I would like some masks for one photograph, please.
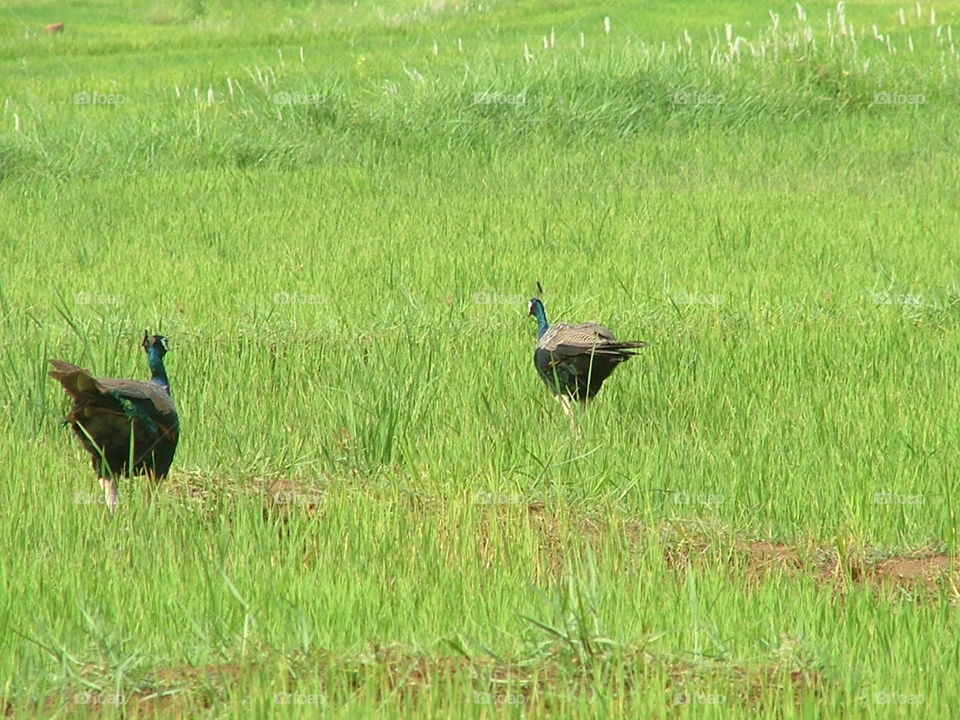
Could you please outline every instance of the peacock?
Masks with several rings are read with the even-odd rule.
[[[624,362],[634,355],[633,350],[645,347],[647,343],[639,341],[618,341],[610,330],[595,323],[572,325],[564,323],[548,324],[543,303],[541,285],[537,282],[537,294],[528,304],[529,314],[536,318],[538,326],[538,340],[534,355],[534,364],[542,380],[560,402],[573,432],[580,435],[572,409],[573,400],[585,406],[600,390],[603,383],[620,363]]]
[[[171,466],[179,438],[180,425],[163,360],[167,350],[167,339],[161,335],[149,335],[145,330],[142,345],[147,355],[151,378],[148,382],[126,379],[94,378],[89,371],[60,360],[50,359],[54,369],[48,373],[62,385],[66,393],[74,402],[63,423],[71,425],[84,448],[89,452],[104,491],[106,503],[111,512],[115,512],[118,504],[116,477],[145,474],[156,482],[165,478]]]

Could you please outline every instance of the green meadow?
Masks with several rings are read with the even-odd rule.
[[[960,329],[960,2],[676,2],[401,0],[363,2],[4,1],[0,6],[0,375],[0,713],[13,717],[453,717],[816,718],[950,717],[960,705],[957,599]],[[143,329],[169,337],[166,362],[183,429],[171,476],[151,498],[144,478],[121,479],[119,511],[111,517],[88,458],[62,420],[69,402],[46,371],[56,357],[109,377],[146,378]],[[549,321],[597,321],[648,347],[612,375],[573,433],[532,364],[537,331],[526,305],[540,281]]]

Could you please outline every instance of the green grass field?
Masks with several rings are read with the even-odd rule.
[[[102,717],[950,717],[960,704],[957,600],[958,348],[960,341],[960,162],[960,2],[759,3],[418,1],[295,3],[9,1],[0,5],[0,467],[0,711],[9,716]],[[143,479],[121,480],[121,509],[111,518],[87,456],[60,421],[69,405],[46,365],[55,356],[112,377],[146,377],[139,340],[145,328],[170,337],[167,364],[183,427],[173,472],[151,503]],[[532,366],[536,326],[525,309],[540,280],[550,321],[596,321],[650,346],[611,377],[574,435]]]

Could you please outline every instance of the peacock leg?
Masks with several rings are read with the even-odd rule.
[[[118,504],[118,495],[116,482],[113,478],[107,477],[100,478],[101,487],[103,487],[105,495],[105,501],[111,514],[116,512]]]
[[[573,411],[571,398],[568,395],[562,394],[557,396],[556,396],[559,401],[568,420],[571,433],[575,435],[578,439],[582,436]]]

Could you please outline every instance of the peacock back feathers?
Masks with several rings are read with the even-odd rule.
[[[51,359],[52,370],[48,374],[60,383],[73,404],[64,421],[70,424],[84,448],[90,453],[94,469],[101,478],[123,475],[148,474],[160,480],[169,473],[179,438],[180,422],[170,390],[163,359],[167,351],[166,337],[145,334],[142,345],[146,353],[152,376],[150,381],[93,377],[89,371],[61,360]]]
[[[595,396],[600,390],[604,382],[617,367],[635,354],[634,350],[647,346],[643,341],[619,341],[609,329],[595,323],[586,323],[575,325],[563,323],[548,324],[544,306],[539,295],[530,301],[529,312],[538,321],[538,339],[534,354],[534,364],[542,380],[555,395],[562,395],[574,400],[585,401]]]

